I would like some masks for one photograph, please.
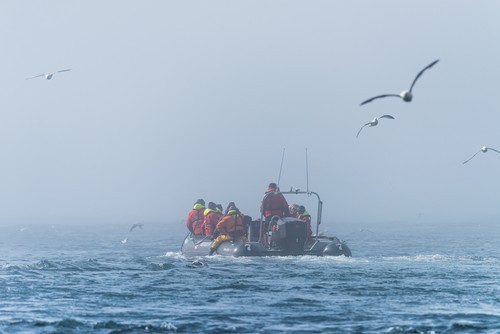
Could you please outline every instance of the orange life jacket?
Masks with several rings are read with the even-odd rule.
[[[230,210],[217,224],[216,229],[224,235],[228,235],[232,237],[239,237],[245,234],[245,229],[243,220],[243,216],[236,210]]]

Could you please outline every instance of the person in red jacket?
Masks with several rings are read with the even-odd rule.
[[[189,212],[188,217],[186,222],[186,226],[191,233],[195,235],[204,235],[204,226],[203,222],[204,222],[205,201],[202,199],[198,199],[195,203],[192,210]]]
[[[284,196],[279,191],[277,187],[276,183],[270,183],[262,204],[261,207],[261,212],[263,212],[266,221],[270,221],[273,216],[286,217],[289,215],[289,206]]]
[[[216,226],[223,214],[217,210],[217,207],[215,203],[211,202],[209,202],[207,208],[204,212],[204,219],[205,235],[208,236],[214,235],[213,234]]]

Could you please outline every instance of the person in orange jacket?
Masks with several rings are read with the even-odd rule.
[[[273,216],[285,217],[289,216],[289,206],[284,196],[280,193],[276,183],[270,183],[267,190],[266,195],[261,206],[261,212],[263,212],[266,221],[270,221]]]
[[[204,221],[205,201],[202,199],[198,199],[195,203],[192,210],[189,212],[188,217],[186,222],[186,226],[191,233],[195,235],[204,235],[204,227],[203,223]]]
[[[297,212],[298,212],[298,218],[302,220],[306,223],[308,231],[308,236],[309,240],[312,236],[311,219],[311,217],[309,213],[308,213],[303,205],[300,205]]]
[[[210,236],[214,233],[217,223],[218,223],[222,216],[222,212],[219,212],[215,203],[211,202],[209,202],[207,207],[208,207],[204,212],[204,222],[205,234],[206,236]]]
[[[241,240],[245,242],[249,242],[245,235],[244,216],[240,212],[236,206],[233,205],[228,208],[226,215],[217,223],[215,236],[220,233],[212,243],[210,247],[210,251],[209,255],[213,255],[217,248],[222,242],[230,240]]]

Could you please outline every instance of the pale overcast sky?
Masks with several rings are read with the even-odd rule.
[[[220,203],[236,202],[242,211],[256,218],[260,200],[269,182],[277,182],[283,147],[286,151],[280,186],[306,189],[305,148],[309,151],[309,187],[324,199],[324,224],[328,225],[437,224],[494,222],[499,220],[500,154],[487,151],[463,166],[462,162],[484,146],[500,149],[500,111],[497,101],[500,73],[500,32],[500,1],[34,1],[1,1],[0,6],[0,28],[2,76],[0,80],[0,222],[5,223],[96,223],[150,221],[179,224],[197,198]],[[410,104],[396,98],[381,99],[360,107],[361,101],[382,93],[397,93],[408,88],[419,70],[438,58],[440,62],[424,73],[413,89],[414,99]],[[356,134],[362,125],[383,114],[392,114],[396,120],[382,120],[377,127],[365,128],[357,139]],[[25,78],[67,68],[73,71],[56,74],[52,80]]]

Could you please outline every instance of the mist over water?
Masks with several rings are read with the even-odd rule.
[[[317,1],[277,0],[268,2],[219,0],[201,2],[171,1],[46,1],[0,1],[0,29],[2,33],[0,140],[0,333],[499,333],[500,323],[500,236],[498,203],[500,155],[493,151],[461,164],[484,146],[500,149],[498,95],[500,48],[498,42],[500,2],[430,1]],[[281,258],[188,258],[180,255],[187,213],[197,198],[226,205],[233,200],[242,212],[258,219],[259,205],[268,184],[279,180],[282,191],[291,187],[316,191],[324,202],[321,231],[346,241],[354,256],[350,258],[285,257]],[[408,87],[417,72],[436,58],[439,62],[419,78],[411,103],[389,98],[358,105],[371,96]],[[363,124],[385,113],[396,118],[355,135]],[[315,221],[317,203],[309,199],[287,200],[305,205]],[[32,76],[72,68],[50,80]],[[133,223],[144,223],[144,230],[128,231]],[[308,175],[305,169],[305,148],[309,155]],[[287,152],[280,171],[283,147]]]
[[[57,226],[33,225],[22,230],[7,225],[0,238],[0,331],[43,333],[51,332],[100,333],[148,332],[155,333],[176,332],[293,333],[354,332],[371,333],[496,333],[500,322],[498,284],[500,272],[500,252],[497,245],[500,237],[494,229],[489,233],[470,225],[446,231],[433,227],[393,230],[375,227],[369,231],[356,229],[345,235],[354,257],[322,257],[232,258],[221,257],[185,258],[179,251],[184,235],[184,230],[172,232],[169,224],[144,223],[144,229],[129,232],[129,225],[63,225]],[[191,264],[196,259],[202,262],[202,267]],[[128,237],[128,243],[120,243],[124,237]]]

